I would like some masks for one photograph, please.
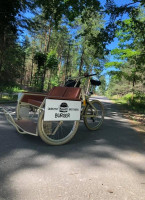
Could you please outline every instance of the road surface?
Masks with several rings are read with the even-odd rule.
[[[128,121],[122,118],[115,107],[107,98],[99,97],[105,107],[105,118],[103,126],[98,130],[94,132],[88,131],[85,127],[83,123],[80,123],[79,129],[75,137],[68,144],[61,146],[51,146],[47,145],[38,137],[27,135],[19,135],[16,131],[11,125],[10,126],[1,112],[0,117],[0,200],[85,200],[145,200],[145,145],[144,141],[145,137],[136,132],[128,123]],[[11,105],[8,109],[14,109],[13,105]]]

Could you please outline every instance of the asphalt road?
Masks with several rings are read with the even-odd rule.
[[[102,101],[105,107],[105,118],[103,126],[98,130],[94,132],[91,132],[86,129],[83,123],[80,123],[79,129],[75,137],[68,144],[61,146],[51,146],[47,145],[38,137],[27,135],[19,135],[11,124],[10,126],[1,112],[0,117],[0,200],[85,200],[145,200],[145,145],[144,141],[145,137],[133,130],[126,120],[122,118],[113,104],[105,98],[101,97],[99,99]],[[8,109],[14,109],[13,104]]]

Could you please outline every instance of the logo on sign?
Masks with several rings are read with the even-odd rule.
[[[63,102],[63,104],[62,102],[59,108],[59,112],[68,112],[68,108],[69,108],[67,103]]]
[[[55,118],[69,118],[70,117],[70,113],[67,113],[69,108],[67,103],[63,102],[64,103],[61,103],[59,107],[59,112],[61,113],[55,113]]]

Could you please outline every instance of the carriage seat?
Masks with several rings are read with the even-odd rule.
[[[49,92],[47,96],[45,96],[47,99],[51,99],[66,100],[76,101],[80,101],[80,94],[81,90],[80,88],[68,87],[63,87],[59,86],[57,87],[53,87]],[[34,99],[34,96],[32,99],[31,96],[28,100],[28,103],[35,106],[40,107],[40,104],[41,106],[43,99],[44,101],[44,97],[41,101],[39,96],[39,100],[36,95]]]
[[[80,98],[80,93],[81,89],[80,88],[68,87],[63,87],[57,86],[59,87],[53,87],[50,91],[47,97],[48,99],[52,99],[67,100],[71,100],[78,101],[80,100],[79,96]]]

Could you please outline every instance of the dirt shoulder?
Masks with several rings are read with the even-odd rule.
[[[141,114],[135,113],[132,111],[122,110],[122,113],[123,117],[127,118],[131,124],[134,129],[141,133],[144,133],[145,135],[145,114]]]
[[[145,134],[145,114],[141,114],[127,109],[122,105],[114,102],[113,101],[111,101],[117,105],[118,109],[120,112],[122,116],[123,117],[127,119],[128,119],[129,122],[135,130],[141,133]]]

